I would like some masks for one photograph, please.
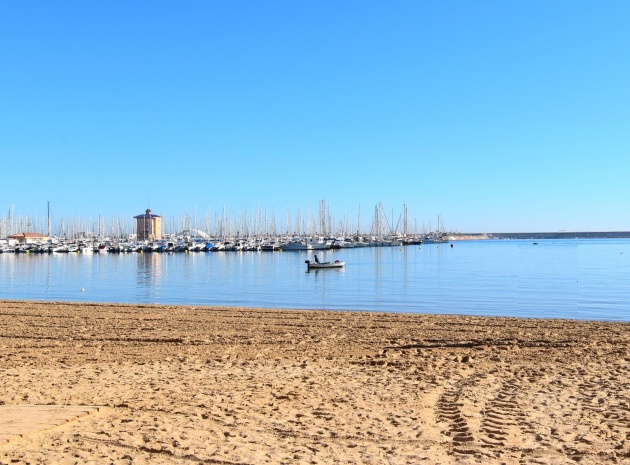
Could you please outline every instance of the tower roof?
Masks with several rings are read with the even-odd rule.
[[[150,209],[147,209],[145,213],[140,215],[134,216],[135,219],[139,219],[158,218],[162,216],[154,214],[153,214]]]

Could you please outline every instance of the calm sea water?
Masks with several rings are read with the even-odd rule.
[[[420,246],[350,249],[318,253],[320,259],[346,261],[346,268],[306,272],[305,260],[313,256],[304,252],[231,252],[176,254],[56,254],[48,255],[0,254],[0,299],[94,302],[150,303],[189,305],[217,305],[282,308],[358,310],[397,312],[566,318],[630,321],[630,239],[597,239],[593,240],[538,240],[536,246],[532,241],[496,240],[455,242],[452,248],[447,244],[425,244]]]

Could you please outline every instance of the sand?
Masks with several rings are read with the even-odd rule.
[[[20,302],[0,301],[0,406],[100,406],[87,415],[0,442],[0,463],[229,464],[438,464],[471,463],[496,464],[630,463],[630,324],[605,322],[319,311]]]

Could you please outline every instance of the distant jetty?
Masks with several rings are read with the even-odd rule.
[[[488,235],[493,238],[498,239],[599,239],[622,238],[630,238],[630,231],[589,232],[575,232],[561,231],[559,232],[522,232],[500,233],[495,233]]]

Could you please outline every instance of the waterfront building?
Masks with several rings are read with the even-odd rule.
[[[9,244],[15,244],[24,245],[38,243],[43,243],[49,240],[49,236],[43,234],[28,232],[25,232],[17,234],[11,235],[7,237]]]
[[[145,213],[134,217],[137,222],[137,240],[142,241],[146,240],[151,241],[162,239],[162,216],[154,214],[148,208]]]

